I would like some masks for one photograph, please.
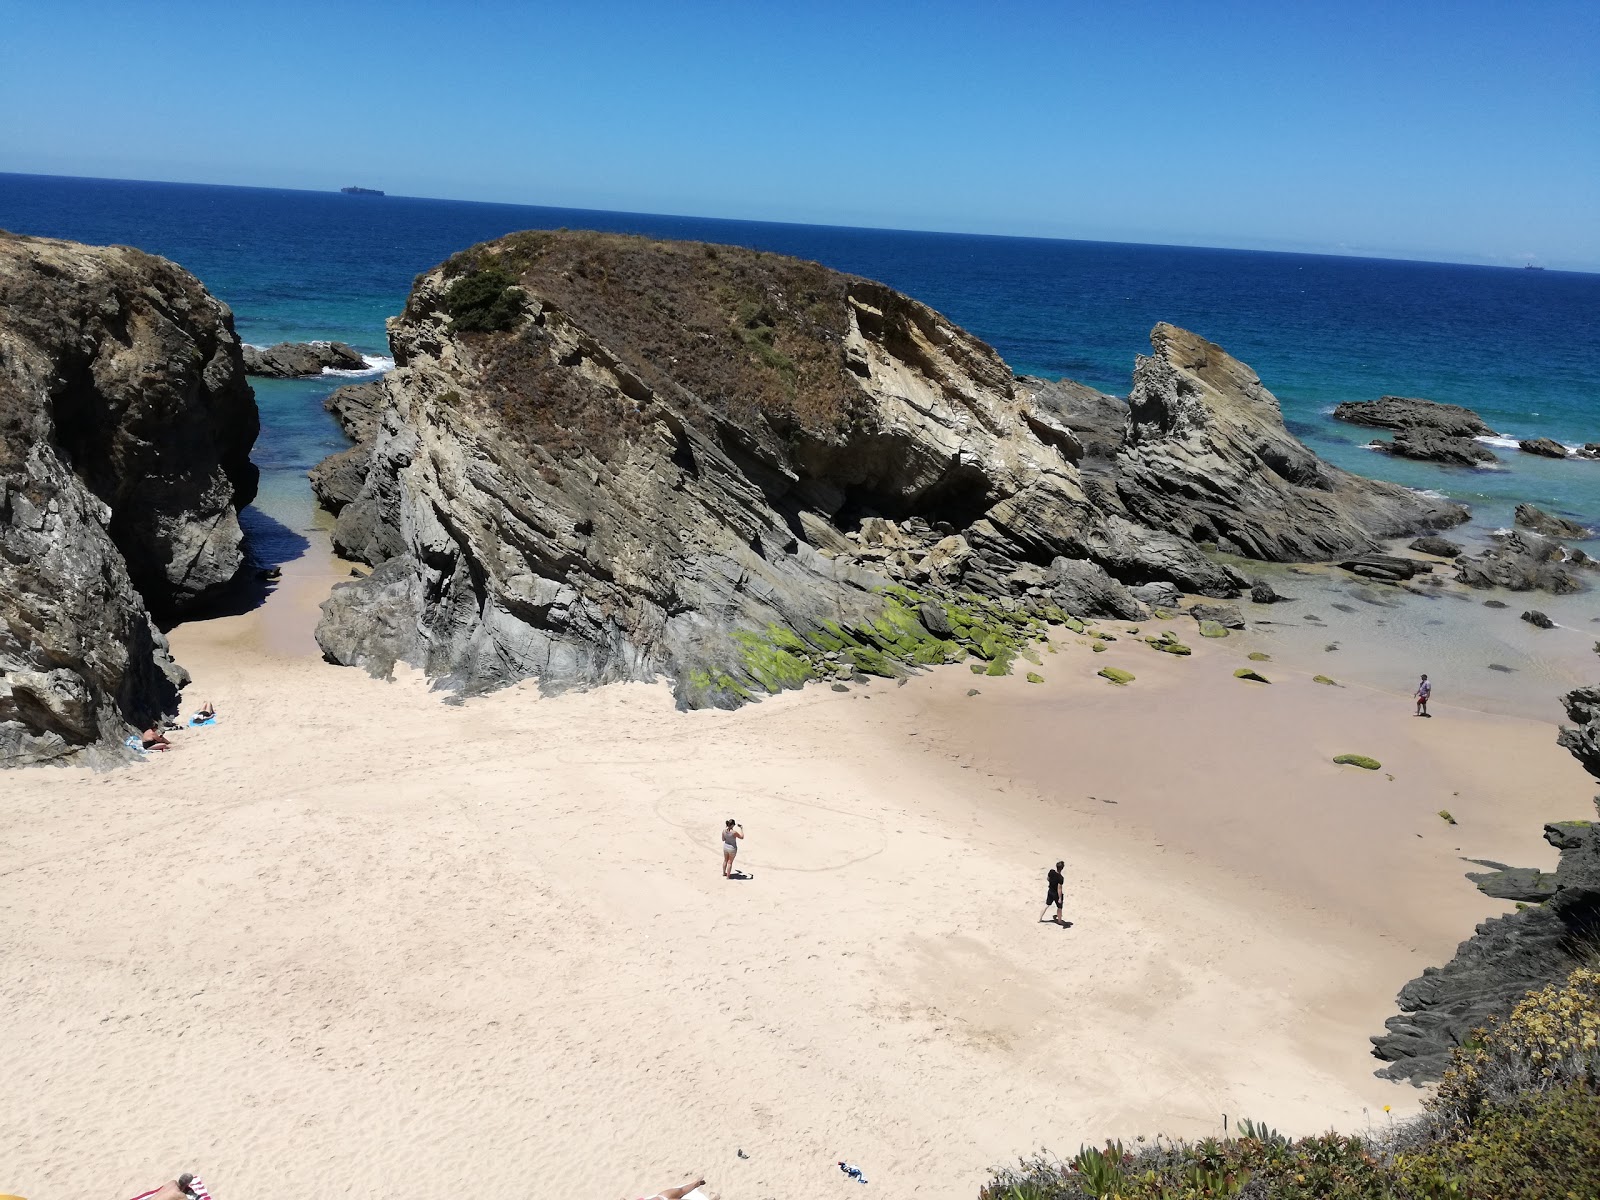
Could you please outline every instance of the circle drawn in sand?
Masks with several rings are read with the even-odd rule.
[[[888,841],[882,821],[809,801],[739,787],[712,785],[689,789],[675,789],[662,794],[654,805],[657,817],[682,831],[694,845],[712,855],[719,852],[721,830],[726,819],[733,816],[745,826],[748,838],[740,843],[738,864],[743,865],[748,854],[754,866],[770,870],[812,872],[839,870],[882,854]]]

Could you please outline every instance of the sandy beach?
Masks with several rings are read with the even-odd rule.
[[[1041,667],[1046,683],[972,676],[962,665],[836,692],[817,685],[732,712],[676,713],[666,686],[625,685],[545,699],[530,685],[452,704],[414,675],[387,682],[320,662],[309,635],[316,604],[345,569],[319,548],[293,564],[263,610],[177,628],[173,650],[195,677],[185,699],[218,703],[220,725],[174,735],[174,752],[125,770],[40,769],[9,774],[0,822],[0,950],[11,1068],[0,1110],[0,1188],[34,1199],[130,1195],[186,1168],[201,1172],[220,1200],[469,1187],[482,1197],[635,1196],[703,1173],[722,1200],[829,1194],[849,1188],[834,1162],[858,1162],[883,1197],[972,1197],[988,1168],[1043,1147],[1064,1155],[1099,1137],[1220,1132],[1224,1114],[1266,1120],[1289,1133],[1362,1127],[1415,1111],[1422,1093],[1375,1079],[1368,1048],[1402,984],[1507,905],[1481,896],[1461,877],[1473,857],[1549,866],[1539,825],[1583,808],[1587,778],[1553,743],[1556,706],[1520,715],[1453,704],[1444,679],[1433,721],[1410,716],[1410,660],[1394,655],[1391,686],[1318,684],[1290,661],[1258,663],[1272,686],[1232,678],[1265,635],[1317,666],[1315,635],[1253,630],[1172,658],[1125,636],[1100,655],[1066,632]],[[1047,865],[1066,859],[1068,929],[1038,922]],[[717,831],[728,815],[744,822],[743,882],[721,878]],[[1331,764],[1345,750],[1381,758],[1379,773]],[[1138,674],[1124,689],[1094,677],[1108,663]]]

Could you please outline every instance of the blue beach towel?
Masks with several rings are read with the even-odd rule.
[[[209,717],[203,717],[199,714],[195,714],[188,722],[188,726],[192,728],[209,726],[216,724],[218,717],[214,714]]]
[[[125,745],[130,749],[142,755],[146,753],[140,739],[134,736],[130,736],[125,739]]]

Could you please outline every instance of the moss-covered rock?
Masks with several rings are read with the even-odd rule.
[[[1211,638],[1225,638],[1229,636],[1229,631],[1226,627],[1215,621],[1206,620],[1199,623],[1199,632],[1202,637]]]
[[[1437,815],[1448,824],[1453,825],[1458,824],[1457,820],[1447,809],[1442,809],[1438,811]]]
[[[1270,684],[1271,681],[1251,668],[1240,668],[1235,670],[1233,674],[1236,679],[1265,683]]]
[[[1356,766],[1366,770],[1378,770],[1382,767],[1379,761],[1368,756],[1356,754],[1341,754],[1334,757],[1332,761],[1337,764]]]
[[[1314,682],[1320,684],[1331,686],[1340,686],[1337,681],[1324,675],[1319,674],[1312,677]]]
[[[1101,653],[1105,652],[1107,648],[1103,642],[1096,642],[1092,644],[1091,649],[1094,653]]]
[[[1167,609],[1157,607],[1153,609],[1153,614],[1156,618],[1164,621],[1173,619],[1175,614]]]
[[[1252,661],[1271,661],[1271,656],[1267,653],[1256,651],[1248,654],[1247,658]]]
[[[1112,683],[1120,686],[1134,681],[1136,677],[1130,672],[1114,667],[1108,666],[1099,670],[1096,674]]]
[[[1026,677],[1027,682],[1041,685],[1044,681],[1044,677],[1034,672],[1027,672]]]

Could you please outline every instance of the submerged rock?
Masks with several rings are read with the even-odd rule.
[[[1489,447],[1470,437],[1449,436],[1428,428],[1411,428],[1398,431],[1390,441],[1375,440],[1372,447],[1396,456],[1415,460],[1470,467],[1499,462],[1498,458]]]
[[[254,497],[258,476],[248,457],[259,423],[229,310],[171,262],[125,247],[97,247],[0,233],[0,631],[0,765],[40,762],[86,751],[101,758],[119,756],[127,733],[175,710],[177,690],[188,678],[173,662],[155,620],[179,617],[212,600],[239,575],[246,561],[237,511]]]
[[[1543,590],[1556,594],[1570,594],[1584,590],[1586,585],[1562,545],[1538,534],[1515,531],[1497,544],[1474,556],[1455,559],[1456,580],[1475,588],[1501,587],[1513,591]],[[1496,607],[1496,602],[1485,602]]]
[[[1398,583],[1432,571],[1433,564],[1398,556],[1379,554],[1370,554],[1353,559],[1345,560],[1339,564],[1341,568],[1364,578],[1391,583]]]
[[[1439,436],[1466,439],[1496,435],[1474,411],[1461,406],[1417,398],[1402,397],[1389,395],[1373,401],[1343,402],[1334,409],[1333,415],[1336,419],[1368,427],[1399,430],[1425,430]]]
[[[1541,629],[1551,629],[1556,627],[1556,623],[1546,614],[1538,610],[1528,610],[1521,613],[1521,620]]]
[[[295,343],[285,342],[266,347],[244,346],[242,350],[245,374],[273,378],[293,378],[318,376],[326,369],[359,371],[368,369],[366,361],[358,350],[342,342],[321,342]]]

